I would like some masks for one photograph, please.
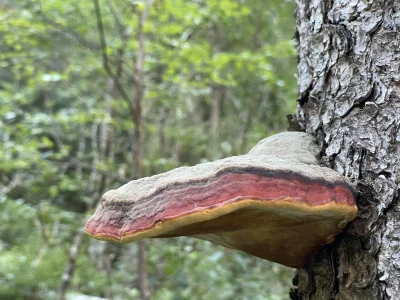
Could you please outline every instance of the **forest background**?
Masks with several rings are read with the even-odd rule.
[[[86,295],[112,299],[143,299],[143,279],[146,286],[147,298],[155,299],[287,299],[292,271],[287,268],[203,241],[187,238],[148,240],[139,256],[137,243],[120,245],[93,240],[82,233],[83,226],[104,191],[118,187],[138,175],[137,152],[141,148],[140,176],[148,176],[178,167],[245,153],[261,139],[287,129],[286,114],[294,112],[296,104],[296,59],[293,42],[295,21],[293,1],[277,0],[199,0],[195,1],[173,0],[136,1],[130,0],[2,0],[0,6],[0,299],[77,299]],[[138,120],[138,98],[140,115]]]

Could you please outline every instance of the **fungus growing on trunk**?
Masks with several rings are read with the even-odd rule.
[[[319,150],[311,135],[299,132],[285,132],[262,140],[246,155],[231,157],[190,167],[181,167],[165,173],[129,182],[116,190],[111,190],[104,195],[95,213],[87,222],[84,230],[91,236],[99,239],[123,242],[130,242],[152,237],[167,237],[188,236],[200,238],[229,248],[238,249],[255,256],[292,267],[302,267],[320,246],[331,243],[336,235],[357,215],[355,200],[356,192],[347,179],[338,173],[328,168],[320,166],[318,160]]]

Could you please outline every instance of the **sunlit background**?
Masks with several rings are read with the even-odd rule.
[[[286,129],[286,114],[294,112],[296,103],[296,61],[292,37],[294,33],[294,2],[282,0],[149,0],[145,1],[123,0],[1,0],[0,5],[0,294],[0,299],[86,299],[90,296],[111,299],[144,299],[140,292],[137,244],[119,245],[94,240],[82,233],[82,227],[102,194],[107,190],[118,187],[138,174],[135,163],[138,140],[135,134],[137,119],[131,114],[138,97],[138,88],[143,87],[141,119],[142,176],[148,176],[178,167],[245,153],[261,139]],[[147,240],[145,246],[145,278],[149,299],[175,299],[287,299],[293,270],[245,254],[195,239],[183,238]],[[138,68],[140,50],[144,57],[142,73]]]

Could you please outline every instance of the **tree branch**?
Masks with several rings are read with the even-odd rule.
[[[40,14],[42,18],[43,22],[47,23],[53,27],[58,31],[64,34],[69,36],[83,46],[88,49],[95,52],[99,52],[100,50],[100,46],[88,40],[74,30],[65,26],[54,21],[50,18],[42,11],[40,11]]]
[[[67,290],[72,277],[75,266],[76,260],[78,256],[80,246],[82,242],[84,235],[84,234],[83,230],[79,230],[78,234],[75,236],[73,244],[70,249],[70,252],[67,266],[62,276],[59,291],[59,300],[64,300],[65,298],[66,290]]]
[[[19,176],[14,176],[12,180],[10,181],[8,185],[0,188],[0,196],[3,196],[7,194],[15,187],[21,182],[21,180]]]
[[[112,0],[108,0],[107,3],[107,5],[113,17],[115,25],[117,29],[118,34],[119,34],[121,39],[124,43],[125,44],[127,37],[126,33],[124,32],[126,31],[125,27],[122,22],[115,8],[114,4]]]
[[[109,59],[107,53],[107,46],[102,18],[101,13],[99,2],[98,0],[93,0],[95,11],[97,23],[97,27],[99,34],[101,52],[102,56],[103,66],[109,77],[112,78],[115,85],[118,91],[121,95],[124,100],[126,101],[132,114],[135,110],[135,109],[128,95],[122,85],[118,77],[113,72],[109,64]]]

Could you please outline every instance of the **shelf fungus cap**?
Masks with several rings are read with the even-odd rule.
[[[246,155],[231,157],[190,167],[181,167],[165,173],[129,182],[116,190],[111,190],[104,195],[95,213],[87,222],[85,230],[88,234],[98,239],[122,242],[138,241],[144,238],[190,236],[210,241],[223,246],[240,250],[255,256],[292,267],[302,267],[322,245],[331,243],[336,235],[341,232],[348,222],[356,218],[357,208],[355,203],[356,191],[345,177],[328,168],[320,166],[317,159],[319,150],[312,137],[306,133],[294,132],[285,132],[262,140]]]

